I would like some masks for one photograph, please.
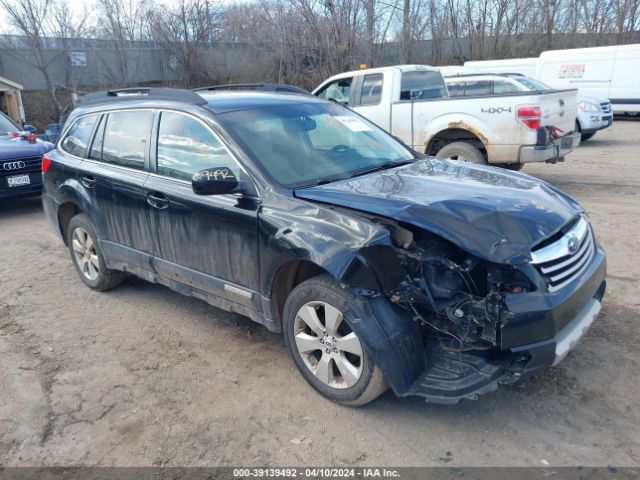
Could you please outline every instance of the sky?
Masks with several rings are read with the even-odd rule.
[[[70,6],[70,10],[80,12],[84,11],[84,6],[87,5],[87,10],[91,11],[91,7],[95,2],[88,0],[59,0],[65,2]],[[12,33],[9,28],[7,17],[3,9],[0,6],[0,33]],[[170,7],[177,4],[179,0],[165,0],[157,1],[151,0],[154,5],[163,4]],[[248,0],[214,0],[218,3],[232,5],[230,4],[241,3]],[[15,0],[18,1],[30,1],[28,0]]]

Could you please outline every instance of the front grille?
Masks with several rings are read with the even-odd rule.
[[[611,112],[611,105],[609,102],[605,102],[600,104],[602,111],[605,114],[607,114]]]
[[[0,177],[5,177],[23,174],[28,174],[39,173],[41,170],[42,157],[30,157],[26,158],[9,160],[0,161]]]
[[[587,268],[595,253],[595,243],[593,233],[588,221],[583,217],[557,240],[552,243],[536,249],[532,250],[532,262],[547,281],[549,292],[557,291],[571,282]]]

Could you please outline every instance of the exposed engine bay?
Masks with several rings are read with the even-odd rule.
[[[531,282],[522,272],[512,267],[492,264],[475,258],[454,245],[425,231],[403,226],[391,220],[379,218],[371,218],[374,222],[379,223],[389,230],[394,248],[374,247],[362,249],[361,255],[375,272],[385,272],[384,276],[378,275],[378,281],[389,300],[410,313],[413,319],[442,341],[442,349],[457,351],[489,350],[499,345],[499,327],[504,318],[502,300],[503,294],[522,293],[536,289]],[[360,289],[357,293],[375,295],[374,291],[364,292]]]

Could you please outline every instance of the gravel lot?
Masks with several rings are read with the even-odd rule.
[[[78,279],[67,252],[46,221],[38,199],[2,201],[0,211],[0,464],[9,465],[201,466],[330,465],[536,465],[640,465],[640,352],[639,345],[640,283],[640,121],[620,120],[572,153],[564,164],[527,166],[524,171],[557,185],[587,206],[599,239],[609,255],[609,286],[602,313],[579,347],[558,367],[526,382],[503,388],[480,399],[449,407],[426,404],[415,398],[398,399],[390,392],[366,408],[350,409],[327,402],[308,387],[288,357],[281,337],[248,320],[133,278],[117,289],[103,294],[89,290]]]

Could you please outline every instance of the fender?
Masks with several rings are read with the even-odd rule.
[[[98,235],[104,238],[105,227],[104,222],[104,218],[97,209],[94,203],[90,200],[90,195],[86,188],[75,178],[71,178],[66,180],[60,184],[55,198],[58,208],[63,204],[68,203],[74,203],[91,218],[97,231]]]
[[[416,144],[424,147],[422,151],[426,151],[433,138],[443,131],[453,129],[465,130],[479,139],[487,149],[492,143],[488,138],[494,138],[494,133],[490,127],[476,115],[459,113],[453,114],[446,113],[439,115],[434,118],[429,118],[427,113],[421,113],[415,112],[415,118]]]

